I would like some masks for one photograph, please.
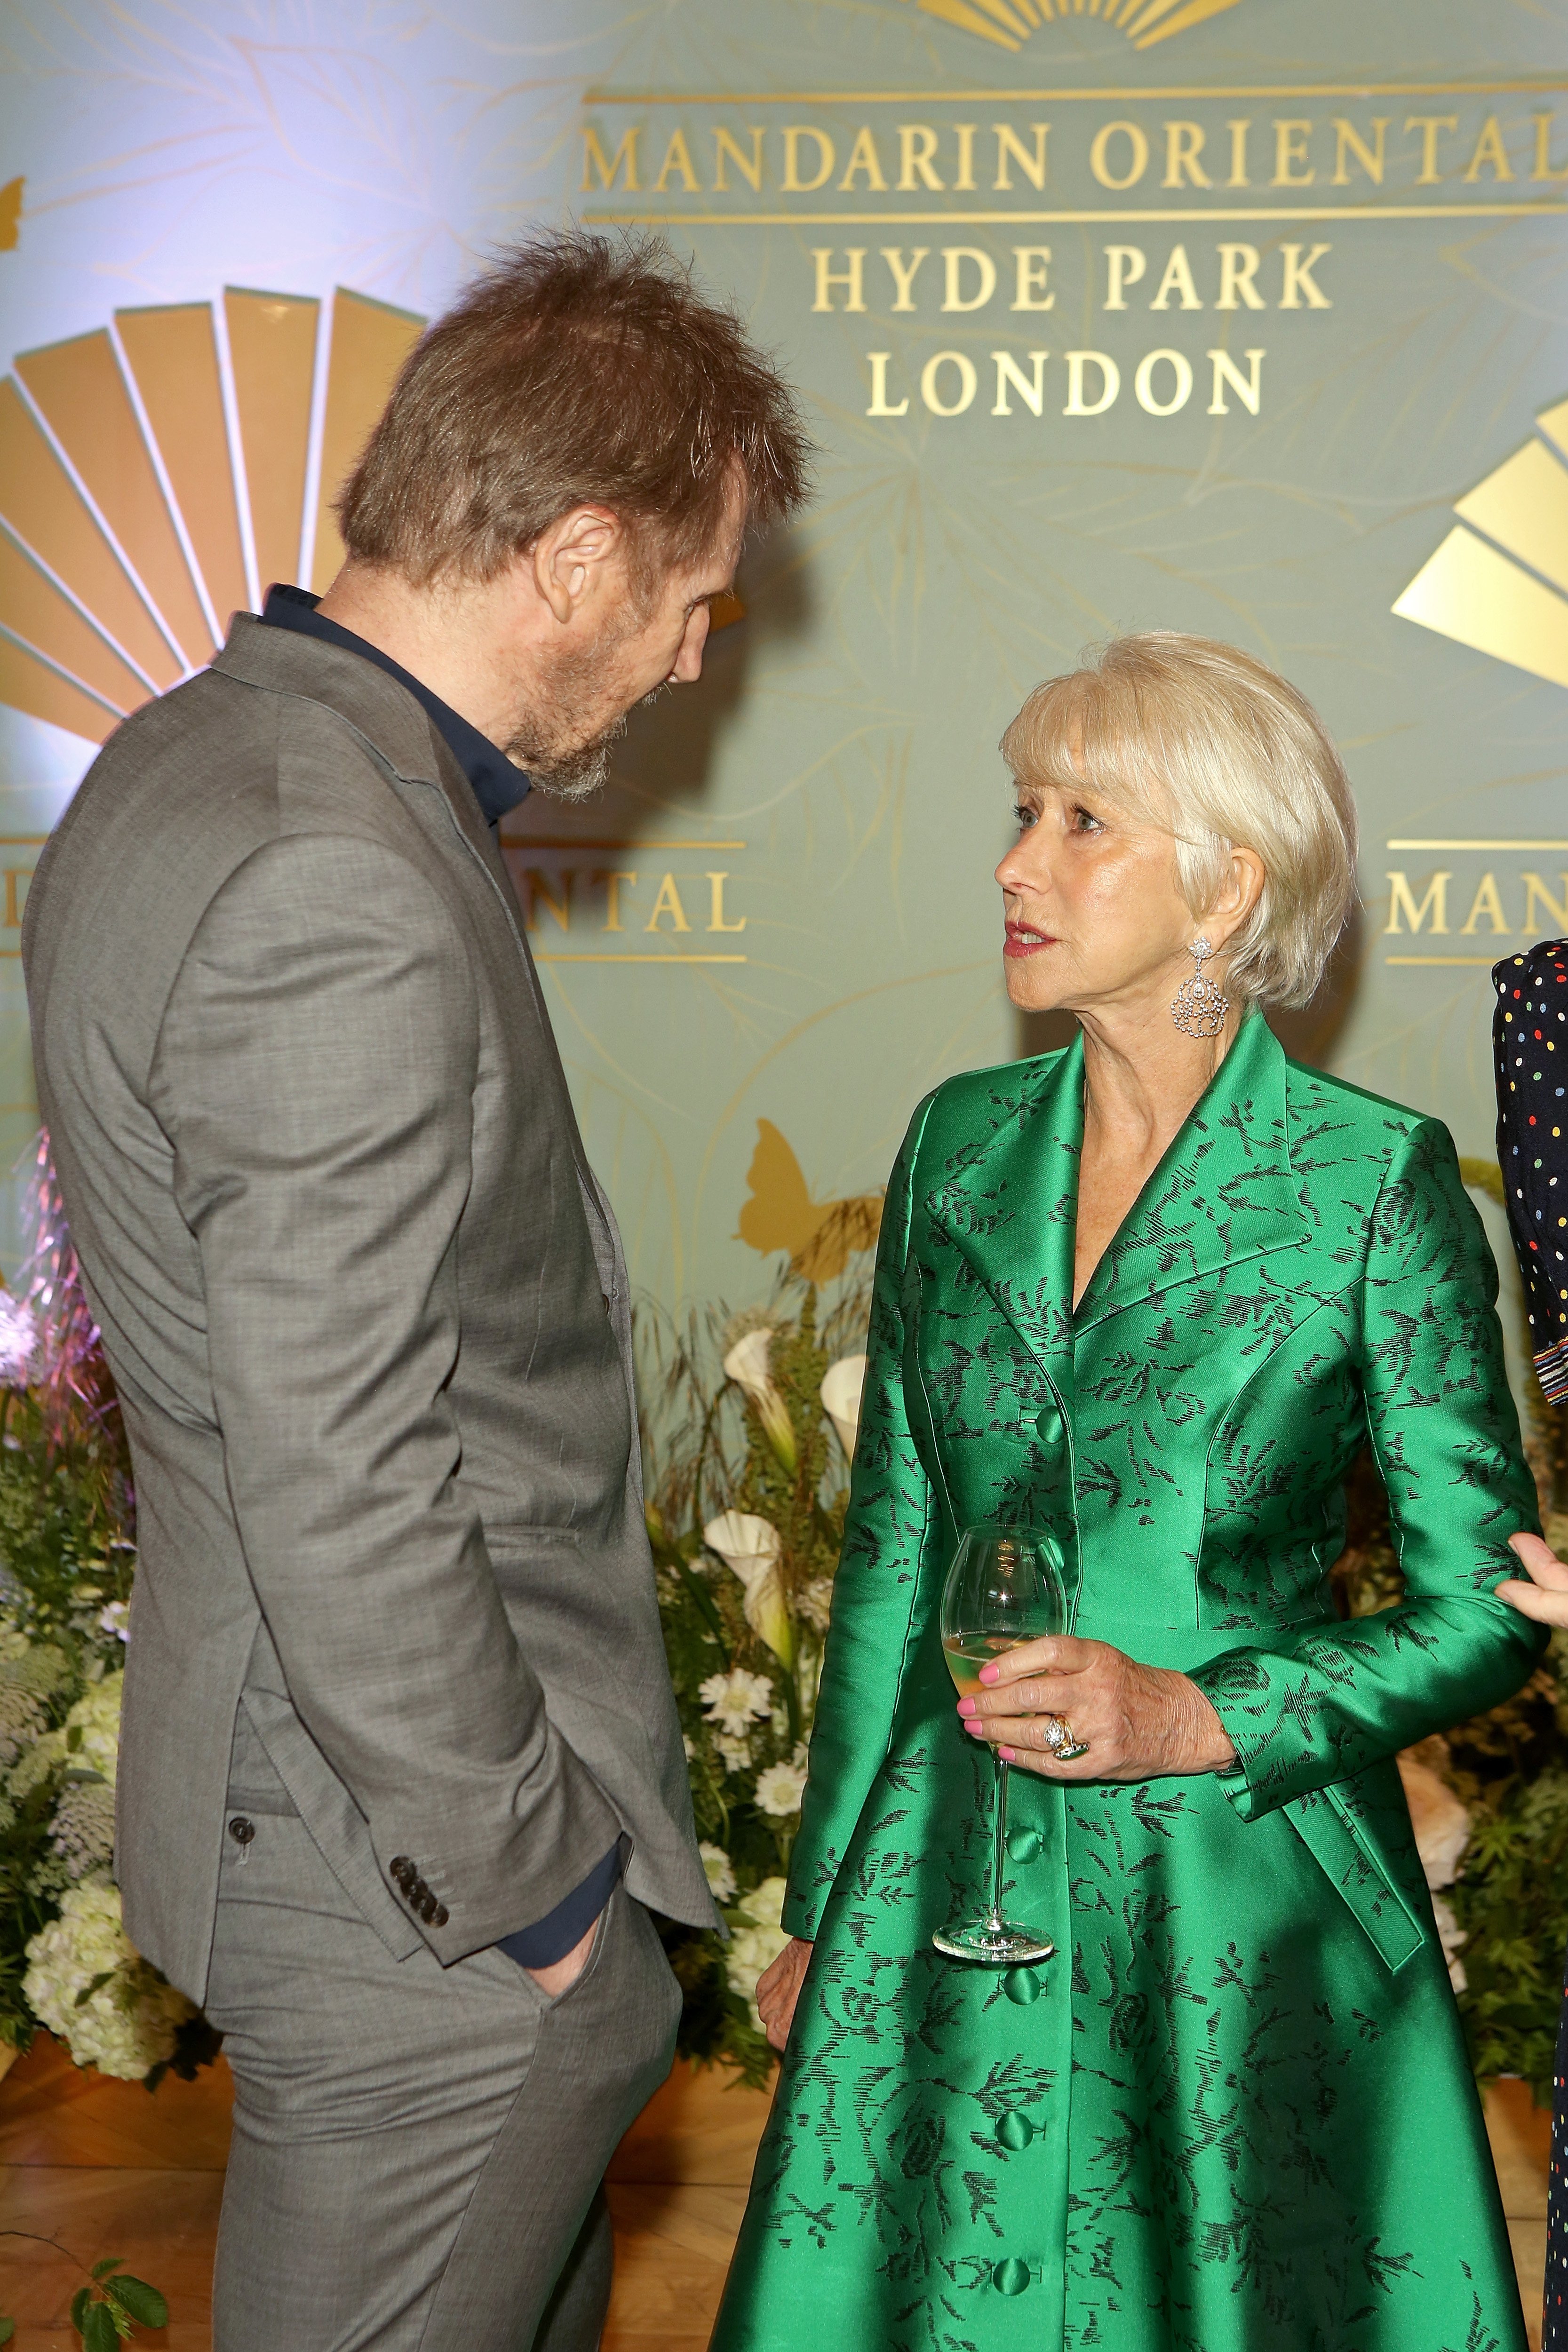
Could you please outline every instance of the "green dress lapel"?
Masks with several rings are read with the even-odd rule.
[[[1232,1048],[1156,1167],[1094,1271],[1073,1321],[1078,1339],[1131,1306],[1145,1304],[1165,1291],[1282,1248],[1300,1246],[1310,1236],[1290,1162],[1284,1053],[1258,1011],[1248,1013]]]
[[[925,1207],[1043,1368],[1066,1405],[1072,1393],[1074,1343],[1110,1318],[1173,1287],[1310,1238],[1290,1161],[1284,1054],[1260,1013],[1248,1014],[1233,1047],[1157,1166],[1097,1267],[1075,1317],[1072,1290],[1083,1112],[1083,1039],[1055,1058],[990,1132],[956,1151]]]
[[[1082,1134],[1083,1048],[1080,1034],[1069,1048],[1047,1063],[994,1130],[957,1152],[924,1204],[1065,1400],[1070,1396],[1073,1341],[1071,1302],[1079,1175]]]

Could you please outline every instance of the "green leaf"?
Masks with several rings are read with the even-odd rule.
[[[15,2319],[8,2317],[0,2317],[0,2347],[9,2343],[14,2337],[16,2327]]]
[[[162,2328],[168,2324],[168,2306],[165,2297],[157,2290],[140,2279],[127,2274],[105,2281],[105,2292],[122,2306],[132,2319],[148,2327]]]
[[[76,1997],[74,2006],[80,2009],[107,1983],[116,1972],[113,1968],[94,1976]]]
[[[86,2311],[81,2330],[86,2352],[118,2352],[120,2337],[113,2312],[106,2303],[95,2303]]]
[[[79,2290],[72,2302],[69,2314],[70,2324],[74,2331],[80,2336],[83,2332],[85,2318],[92,2301],[91,2289],[85,2286]]]
[[[123,2257],[104,2258],[92,2266],[91,2275],[94,2280],[103,2280],[110,2272],[122,2268]]]

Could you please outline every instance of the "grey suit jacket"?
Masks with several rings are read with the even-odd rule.
[[[140,1529],[119,1783],[118,1868],[133,1942],[194,1999],[205,1990],[231,1767],[300,1811],[343,1887],[395,1952],[426,1944],[448,1963],[545,1915],[627,1830],[630,1892],[675,1918],[710,1921],[641,1509],[625,1266],[610,1212],[586,1162],[510,884],[465,780],[420,706],[395,680],[346,651],[240,616],[213,668],[128,720],[98,759],[38,863],[23,933],[37,1079],[66,1205],[132,1438]],[[406,1860],[434,1899],[413,1910],[388,1866]]]

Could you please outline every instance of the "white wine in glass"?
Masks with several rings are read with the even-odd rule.
[[[992,1526],[963,1530],[943,1589],[940,1633],[949,1670],[961,1697],[979,1691],[981,1668],[1019,1643],[1066,1632],[1067,1610],[1060,1547],[1049,1534]],[[932,1935],[933,1945],[946,1955],[992,1966],[1013,1967],[1050,1958],[1057,1948],[1048,1934],[1005,1920],[1003,1911],[1008,1765],[993,1748],[997,1772],[992,1848],[990,1906],[984,1915],[948,1925]]]

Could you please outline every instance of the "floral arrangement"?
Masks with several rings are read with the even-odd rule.
[[[665,1940],[685,1995],[680,2050],[763,2083],[773,2064],[754,2004],[757,1979],[786,1941],[780,1913],[799,1810],[865,1370],[867,1231],[859,1230],[824,1261],[851,1274],[818,1283],[790,1268],[768,1306],[734,1318],[695,1317],[682,1333],[643,1317],[644,1393],[653,1401],[647,1510],[666,1643],[686,1739],[699,1836],[726,1937],[671,1926]],[[124,1933],[110,1859],[118,1731],[134,1554],[134,1500],[123,1431],[41,1142],[31,1202],[35,1244],[17,1295],[0,1290],[0,2061],[46,2024],[82,2063],[154,2084],[168,2069],[189,2076],[217,2047],[206,2021],[134,1951]],[[1402,1756],[1401,1768],[1478,2074],[1518,2074],[1549,2095],[1568,1914],[1568,1640],[1563,1635],[1517,1698]],[[1401,1591],[1382,1488],[1369,1454],[1349,1482],[1347,1545],[1332,1579],[1338,1607],[1350,1617],[1391,1605]],[[1568,1418],[1535,1394],[1528,1439],[1556,1549],[1568,1549]],[[1496,1169],[1467,1161],[1466,1181],[1498,1192]]]
[[[673,1927],[666,1944],[686,1998],[679,2048],[689,2057],[727,2060],[750,2082],[766,2081],[772,2063],[754,2002],[757,1979],[788,1940],[779,1920],[799,1808],[866,1367],[859,1347],[866,1322],[866,1287],[851,1279],[832,1291],[791,1273],[770,1307],[728,1321],[711,1316],[675,1340],[664,1326],[643,1331],[663,1447],[651,1436],[648,1526],[658,1575],[661,1619],[685,1736],[701,1853],[729,1937]]]
[[[127,1940],[112,1873],[114,1801],[129,1599],[135,1559],[133,1499],[123,1430],[63,1221],[46,1152],[40,1148],[30,1202],[35,1240],[21,1297],[0,1293],[0,2046],[22,2049],[41,2023],[66,2043],[77,2063],[153,2084],[169,2066],[187,2074],[217,2046],[205,2022]]]

